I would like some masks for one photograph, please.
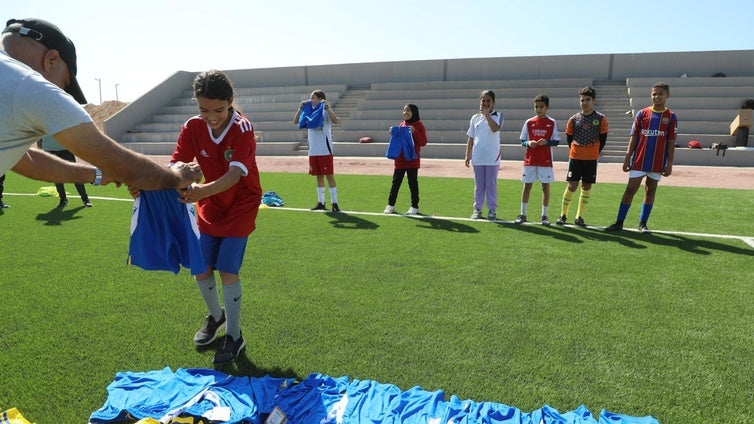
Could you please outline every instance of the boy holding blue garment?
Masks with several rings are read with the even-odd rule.
[[[315,176],[317,181],[317,196],[318,202],[311,210],[326,210],[325,201],[325,177],[328,183],[333,212],[341,212],[338,204],[336,183],[334,177],[333,156],[332,125],[340,122],[326,101],[326,94],[321,90],[314,90],[310,96],[310,100],[303,100],[294,118],[294,123],[298,124],[300,129],[307,129],[309,165],[309,174]]]

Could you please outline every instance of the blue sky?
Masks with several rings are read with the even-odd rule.
[[[307,2],[287,0],[204,1],[192,0],[138,0],[93,2],[89,0],[27,0],[22,1],[3,1],[0,19],[39,17],[56,23],[77,45],[79,81],[90,103],[99,103],[101,82],[102,101],[115,100],[117,83],[119,101],[132,101],[179,70],[237,69],[348,63],[459,58],[679,51],[754,50],[754,1],[718,1],[704,5],[686,0],[645,1],[471,0],[384,0],[376,1],[342,0]],[[309,10],[308,3],[318,4],[319,10]]]

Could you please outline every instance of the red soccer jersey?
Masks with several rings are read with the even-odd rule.
[[[527,120],[522,128],[521,141],[538,140],[543,139],[555,141],[559,141],[560,139],[555,120],[547,116],[540,118],[536,116]],[[533,148],[527,146],[523,166],[536,166],[553,167],[552,151],[551,146],[544,145]]]
[[[637,144],[631,160],[631,170],[661,173],[667,161],[667,140],[676,140],[677,116],[669,109],[659,112],[654,111],[651,107],[645,107],[636,116],[631,131],[631,136],[638,136]]]
[[[255,157],[255,149],[256,145],[253,127],[250,121],[240,113],[234,111],[229,125],[219,137],[215,138],[207,124],[198,116],[188,120],[181,129],[175,150],[171,157],[171,162],[191,162],[195,159],[200,166],[206,182],[215,181],[227,173],[231,166],[237,166],[244,171],[240,181],[225,191],[198,201],[198,227],[202,233],[217,237],[246,237],[255,229],[255,220],[261,200],[262,192]]]

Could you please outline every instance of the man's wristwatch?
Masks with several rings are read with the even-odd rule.
[[[94,167],[95,172],[95,176],[96,175],[94,180],[91,184],[94,186],[97,186],[101,184],[102,178],[102,171],[98,168]]]

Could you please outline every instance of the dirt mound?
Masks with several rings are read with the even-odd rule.
[[[128,103],[117,101],[104,101],[101,105],[87,104],[84,107],[91,117],[98,128],[103,129],[103,122],[108,118],[116,113],[128,105]]]

